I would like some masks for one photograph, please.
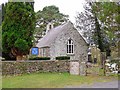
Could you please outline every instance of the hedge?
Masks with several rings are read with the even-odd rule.
[[[30,58],[28,59],[30,60],[50,60],[50,57],[32,57]]]
[[[56,60],[70,60],[70,57],[66,56],[60,56],[56,57]]]

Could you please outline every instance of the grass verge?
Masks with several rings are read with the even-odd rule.
[[[62,88],[66,86],[74,86],[84,84],[92,84],[94,82],[106,82],[113,79],[110,75],[110,78],[109,76],[105,77],[107,76],[81,76],[71,75],[68,73],[36,73],[32,74],[26,74],[19,76],[6,76],[2,77],[2,88]]]

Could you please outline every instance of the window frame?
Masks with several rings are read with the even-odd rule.
[[[74,54],[74,43],[72,39],[69,39],[67,42],[67,54]]]

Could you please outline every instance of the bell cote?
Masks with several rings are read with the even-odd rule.
[[[46,27],[46,35],[53,27],[54,29],[53,23],[51,22],[49,22]]]

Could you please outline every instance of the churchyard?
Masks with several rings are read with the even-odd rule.
[[[85,84],[88,85],[98,82],[102,83],[103,82],[108,82],[118,80],[118,75],[120,71],[119,67],[120,63],[120,33],[117,26],[119,25],[119,16],[117,11],[119,3],[115,2],[110,3],[106,2],[101,3],[95,2],[86,2],[84,9],[83,13],[79,12],[76,16],[75,21],[77,22],[73,23],[69,18],[69,15],[62,13],[57,6],[53,5],[43,7],[43,9],[35,12],[34,7],[36,0],[31,2],[26,2],[23,0],[25,2],[8,2],[5,4],[1,4],[0,9],[0,15],[2,15],[2,19],[0,19],[0,31],[1,35],[0,40],[0,58],[1,76],[0,80],[2,80],[1,85],[2,83],[2,88],[64,88],[68,86],[72,86],[81,85]]]

